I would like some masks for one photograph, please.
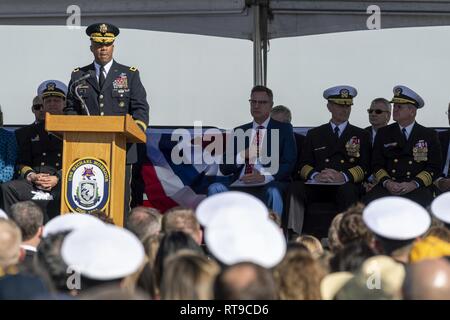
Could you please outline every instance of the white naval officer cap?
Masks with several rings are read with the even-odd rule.
[[[72,232],[64,239],[61,250],[62,257],[66,264],[82,276],[91,279],[105,281],[123,278],[137,271],[144,261],[145,255],[143,246],[136,236],[127,230],[113,225],[106,225],[101,227],[97,226],[83,229]]]
[[[61,97],[65,99],[67,94],[68,89],[66,85],[62,82],[58,80],[46,80],[40,84],[37,91],[37,95],[42,97],[43,98],[49,97],[50,96],[54,96]]]
[[[101,227],[105,225],[101,220],[93,216],[87,214],[81,213],[68,213],[66,214],[60,215],[52,219],[44,226],[43,233],[43,237],[60,232],[73,231],[90,227]]]
[[[433,215],[434,216],[439,220],[445,223],[446,224],[450,224],[450,192],[445,192],[434,199],[431,205],[431,211]]]
[[[7,219],[9,219],[8,214],[7,216],[6,212],[1,209],[0,210],[0,218]]]
[[[326,89],[323,93],[323,97],[327,100],[334,103],[342,105],[353,105],[353,98],[357,96],[357,91],[354,87],[346,85],[339,85]]]
[[[196,210],[196,216],[200,224],[205,227],[209,225],[209,223],[214,217],[231,212],[237,212],[241,215],[249,215],[268,219],[269,215],[269,211],[263,202],[254,196],[247,193],[236,191],[230,191],[228,192],[218,193],[207,198],[200,203]]]
[[[411,89],[405,86],[401,85],[396,85],[393,89],[394,96],[390,102],[390,103],[399,104],[412,104],[417,108],[422,108],[424,105],[424,100],[420,97],[421,96]]]
[[[226,265],[231,265],[242,262],[251,262],[266,268],[271,268],[278,264],[284,257],[286,250],[286,243],[281,230],[276,224],[265,216],[254,214],[249,214],[245,211],[236,210],[234,206],[230,211],[223,214],[216,215],[209,221],[205,231],[205,242],[211,253],[220,261]]]
[[[392,196],[388,196],[370,202],[363,212],[363,220],[370,230],[377,235],[390,240],[411,240],[424,234],[430,226],[431,222],[430,216],[425,209],[414,201],[400,197]]]

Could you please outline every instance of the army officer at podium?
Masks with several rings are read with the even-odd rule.
[[[86,66],[74,69],[71,76],[65,114],[83,114],[101,116],[121,116],[130,114],[138,125],[145,131],[149,120],[149,107],[146,95],[146,91],[141,82],[139,72],[135,67],[131,67],[120,64],[113,60],[114,42],[120,31],[116,26],[108,23],[96,23],[87,27],[86,32],[91,42],[90,49],[94,57],[94,62]],[[142,196],[143,190],[133,188],[131,199],[129,193],[129,184],[131,180],[131,164],[138,162],[138,149],[136,144],[129,144],[127,148],[127,153],[125,213],[128,213],[130,206],[138,205],[140,201],[135,199]],[[138,171],[134,170],[133,176],[140,176]],[[144,144],[138,148],[145,148]]]

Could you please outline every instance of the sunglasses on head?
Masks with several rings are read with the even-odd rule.
[[[384,113],[382,112],[386,112],[388,111],[377,109],[369,109],[366,111],[370,114],[374,113],[379,115],[380,114]]]
[[[40,110],[43,108],[43,104],[36,104],[32,106],[33,110],[39,111]]]

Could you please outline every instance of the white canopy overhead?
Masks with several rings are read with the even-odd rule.
[[[277,38],[367,29],[367,21],[371,14],[367,9],[371,5],[379,6],[381,13],[381,25],[382,29],[391,28],[421,26],[441,26],[450,24],[450,1],[443,0],[409,1],[404,0],[392,1],[369,1],[275,0],[136,0],[129,2],[121,0],[95,1],[89,0],[79,0],[75,3],[81,8],[81,24],[85,26],[97,21],[108,21],[122,28],[127,28],[247,39],[254,41],[254,84],[265,83],[266,73],[267,40]],[[0,2],[0,25],[65,25],[69,15],[68,8],[73,4],[73,0],[21,0],[18,6],[17,1],[5,0]]]

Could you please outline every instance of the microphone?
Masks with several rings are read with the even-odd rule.
[[[81,96],[78,91],[79,86],[83,85],[79,82],[81,82],[89,78],[94,76],[95,78],[95,72],[91,70],[89,70],[88,73],[85,74],[76,80],[73,81],[69,89],[71,91],[74,85],[77,84],[75,87],[74,92],[81,104],[82,109],[86,112],[87,115],[90,115],[90,113],[86,104],[84,100]]]

